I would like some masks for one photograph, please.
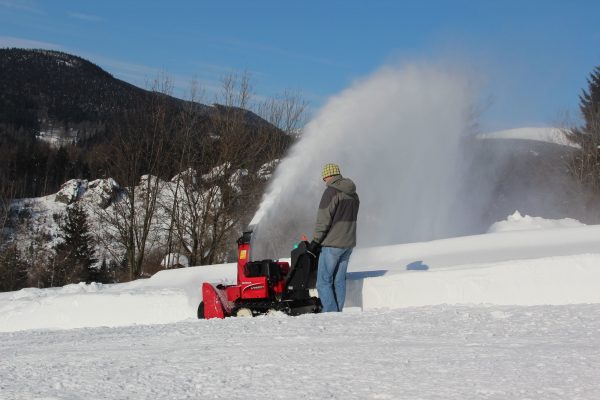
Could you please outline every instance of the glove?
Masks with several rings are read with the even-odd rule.
[[[313,240],[307,246],[307,252],[308,252],[314,256],[315,256],[316,258],[320,251],[321,245],[317,242]]]

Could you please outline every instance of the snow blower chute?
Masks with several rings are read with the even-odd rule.
[[[291,263],[268,259],[260,261],[250,261],[250,242],[252,232],[245,232],[238,240],[237,283],[233,285],[216,285],[206,282],[202,285],[203,300],[198,307],[198,319],[223,318],[230,316],[253,316],[276,311],[280,311],[290,315],[296,315],[319,312],[321,307],[320,299],[311,295],[310,291],[316,287],[317,258],[307,251],[308,242],[302,241],[295,247],[291,254]]]

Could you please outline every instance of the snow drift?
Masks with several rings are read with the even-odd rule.
[[[515,213],[511,215],[505,220],[494,223],[488,230],[489,233],[519,230],[544,229],[576,227],[583,226],[584,224],[572,218],[565,218],[558,220],[550,220],[539,217],[534,217],[527,215],[523,216],[519,211],[515,211]]]

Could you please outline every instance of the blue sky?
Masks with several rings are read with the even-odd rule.
[[[231,72],[249,71],[257,96],[272,96],[289,89],[301,91],[313,110],[324,104],[327,98],[387,63],[426,62],[449,62],[472,71],[474,80],[483,85],[481,95],[487,105],[481,119],[483,129],[498,129],[532,125],[554,125],[562,123],[566,115],[572,121],[578,118],[578,97],[591,70],[600,64],[600,0],[548,0],[362,1],[259,1],[152,1],[0,0],[0,47],[52,48],[80,55],[99,65],[115,76],[142,87],[162,72],[173,79],[177,94],[181,95],[195,77],[206,89],[209,104],[221,77]]]

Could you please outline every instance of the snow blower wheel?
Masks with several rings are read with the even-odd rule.
[[[247,308],[244,307],[239,309],[235,312],[235,316],[240,317],[253,317],[253,313],[251,309]]]
[[[200,319],[205,319],[204,304],[204,302],[200,302],[200,303],[198,307],[197,314],[197,318]]]

